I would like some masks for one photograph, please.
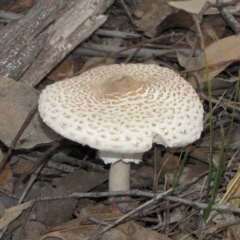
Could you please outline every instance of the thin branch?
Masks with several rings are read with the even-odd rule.
[[[170,34],[161,35],[161,36],[144,41],[133,45],[119,50],[119,51],[108,54],[100,60],[94,63],[74,74],[74,76],[77,76],[82,73],[92,68],[97,66],[102,63],[105,63],[108,58],[112,57],[130,49],[141,47],[145,44],[155,42],[159,40],[169,38],[167,37],[171,37],[175,34],[174,33],[170,33]]]
[[[207,204],[189,200],[182,198],[170,196],[167,196],[171,193],[172,189],[170,189],[166,192],[161,193],[157,193],[147,192],[135,189],[133,190],[126,191],[108,192],[98,192],[78,193],[74,193],[66,195],[57,196],[49,197],[40,197],[33,200],[38,201],[49,201],[62,199],[77,198],[99,198],[103,197],[124,196],[131,196],[144,197],[153,198],[150,200],[152,204],[156,200],[162,199],[174,202],[180,203],[199,208],[200,209],[205,209],[207,206]],[[219,204],[217,205],[213,205],[212,209],[214,210],[232,212],[236,213],[240,213],[240,208],[228,207],[230,206],[224,205]],[[139,207],[141,208],[134,209],[134,211],[132,214],[136,212],[141,210],[149,205],[149,201]]]
[[[130,12],[124,0],[120,0],[120,2],[126,13],[130,21],[133,26],[135,25],[134,22],[134,21]]]
[[[210,101],[213,103],[218,104],[222,106],[224,106],[232,110],[234,109],[240,112],[240,107],[235,106],[231,105],[233,104],[225,103],[216,99],[212,98],[209,99],[209,97],[203,93],[198,93],[199,97],[205,100]]]

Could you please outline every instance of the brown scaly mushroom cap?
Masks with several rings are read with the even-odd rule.
[[[100,155],[106,163],[116,162],[123,154],[125,161],[139,162],[141,159],[141,154],[152,147],[152,143],[156,143],[170,147],[177,147],[184,146],[197,140],[200,136],[203,126],[203,108],[198,96],[192,86],[176,73],[170,69],[151,64],[113,64],[92,69],[76,77],[69,79],[47,86],[40,96],[39,101],[39,112],[44,122],[58,133],[64,137],[82,144],[85,144],[100,150]],[[132,157],[133,153],[137,157]]]

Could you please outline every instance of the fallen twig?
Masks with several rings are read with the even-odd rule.
[[[18,184],[20,184],[25,181],[26,178],[31,174],[32,174],[27,186],[25,189],[25,190],[19,200],[19,203],[23,203],[22,202],[30,189],[37,178],[37,177],[41,171],[45,164],[48,159],[48,156],[53,153],[53,151],[59,147],[60,145],[60,143],[59,142],[55,142],[45,153],[41,155],[33,166],[32,166],[27,170],[23,172],[19,179]]]
[[[119,58],[120,57],[125,58],[135,53],[136,52],[136,48],[140,47],[135,47],[131,49],[129,49],[122,47],[108,46],[95,44],[93,43],[83,43],[76,51],[75,49],[75,53],[83,55],[85,54],[92,55],[92,53],[88,50],[94,50],[94,54],[100,55],[99,54],[99,53],[103,55],[107,54],[111,54],[115,52],[116,52],[120,53],[116,56]],[[154,56],[163,56],[176,55],[176,51],[183,54],[190,55],[190,54],[192,50],[190,49],[178,48],[180,49],[160,49],[144,48],[140,48],[139,50],[135,55],[134,57],[140,58],[144,58]],[[197,51],[196,50],[195,54],[199,52]]]
[[[90,69],[99,65],[100,64],[105,63],[108,58],[113,57],[121,53],[130,49],[142,47],[143,45],[147,43],[151,43],[156,41],[170,37],[174,35],[174,33],[170,33],[170,34],[161,35],[161,36],[144,41],[133,45],[120,50],[116,52],[113,52],[105,56],[100,60],[88,66],[83,69],[82,69],[78,72],[73,75],[76,76]]]
[[[208,96],[203,93],[198,93],[199,97],[205,100],[210,101],[213,103],[223,106],[227,107],[228,108],[233,110],[234,109],[240,112],[240,107],[234,106],[232,104],[226,103],[223,102],[213,98],[209,98]]]
[[[126,191],[108,192],[98,192],[78,193],[74,193],[66,195],[50,197],[40,197],[33,200],[38,201],[49,201],[61,199],[76,198],[95,198],[108,197],[125,196],[129,196],[146,197],[151,198],[152,204],[157,198],[157,200],[162,199],[184,204],[202,209],[203,209],[207,208],[207,204],[189,200],[187,199],[180,198],[178,197],[168,196],[172,191],[172,189],[162,193],[157,193],[147,192],[135,189],[133,190]],[[217,204],[219,205],[213,205],[212,209],[214,210],[232,212],[236,213],[240,213],[240,208],[236,208],[225,205]],[[149,201],[144,204],[140,206],[140,210],[138,207],[137,211],[141,210],[147,206],[146,203],[149,203]],[[134,212],[132,214],[136,212],[134,210]]]
[[[199,13],[197,17],[199,22],[201,23],[202,21],[203,15],[207,9],[208,10],[210,8],[217,8],[219,11],[224,20],[228,23],[229,27],[237,34],[238,33],[240,33],[240,25],[239,23],[233,16],[227,8],[229,6],[235,6],[239,0],[233,0],[228,2],[224,2],[221,0],[217,0],[216,3],[211,3],[210,1],[206,1],[203,7]]]
[[[110,37],[114,37],[126,39],[140,38],[142,36],[139,34],[125,32],[114,30],[108,30],[102,29],[98,29],[94,34],[101,36]]]
[[[60,143],[59,142],[55,142],[49,149],[40,156],[34,164],[34,165],[30,167],[30,168],[23,172],[24,173],[20,176],[19,181],[20,182],[24,182],[28,176],[34,172],[38,168],[39,168],[40,165],[45,164],[48,159],[48,156],[52,154],[54,150],[56,150],[60,145]]]
[[[120,0],[120,2],[126,13],[129,19],[132,24],[133,25],[134,25],[134,21],[130,12],[124,0]]]

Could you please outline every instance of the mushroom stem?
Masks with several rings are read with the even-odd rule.
[[[129,190],[130,188],[130,179],[131,163],[127,163],[122,161],[123,160],[120,160],[116,162],[112,164],[111,164],[109,176],[109,191],[122,191]]]

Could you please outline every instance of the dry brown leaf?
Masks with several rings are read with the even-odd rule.
[[[24,221],[24,223],[25,227],[23,232],[21,227],[17,229],[17,230],[13,232],[13,235],[12,240],[20,240],[18,239],[25,240],[36,240],[40,238],[41,237],[41,233],[45,230],[45,226],[42,224],[38,222],[34,221],[27,221],[26,225]]]
[[[236,59],[240,58],[240,48],[237,47],[240,41],[240,35],[232,35],[232,36],[221,39],[215,42],[210,45],[205,49],[207,60],[208,65],[214,65],[214,68],[209,68],[209,79],[211,80],[220,73],[224,70]],[[203,68],[204,64],[204,54],[200,54],[197,58],[192,58],[186,57],[178,53],[177,58],[178,56],[179,64],[189,70],[195,70],[193,69]],[[205,70],[195,72],[197,79],[198,83],[202,83],[207,81]],[[191,76],[186,80],[193,85],[196,85],[196,81],[194,77]]]
[[[183,1],[169,1],[168,4],[173,7],[181,9],[186,11],[189,12],[197,14],[199,13],[206,1],[209,1],[213,3],[216,3],[216,0],[187,0]],[[229,7],[227,8],[231,11],[229,12],[235,12],[240,10],[240,4],[239,2],[234,6]],[[219,14],[219,13],[218,9],[214,8],[210,8],[203,14]],[[232,0],[227,0],[223,2],[229,2]]]
[[[226,25],[226,23],[220,15],[210,15],[206,17],[205,16],[204,21],[201,25],[202,32],[202,36],[204,41],[204,46],[207,47],[214,42],[222,38],[225,31]],[[196,32],[197,30],[195,26],[191,29],[195,30],[187,34],[186,39],[189,45],[193,48],[195,48],[196,42]]]
[[[7,163],[6,165],[2,171],[1,170],[0,177],[0,189],[5,191],[9,193],[13,193],[14,187],[14,183],[13,174],[11,168]]]
[[[229,183],[227,187],[227,191],[226,192],[219,202],[219,204],[224,204],[228,202],[230,200],[232,203],[234,207],[239,207],[240,202],[239,199],[240,198],[232,199],[231,200],[229,199],[237,194],[239,197],[240,189],[240,165],[238,169],[238,170],[235,176],[234,177]],[[212,219],[217,215],[217,211],[216,210],[212,211],[207,221],[208,222]]]
[[[212,96],[221,96],[222,94],[226,94],[231,92],[232,94],[232,91],[235,86],[235,84],[234,84],[237,80],[237,78],[226,79],[218,78],[213,78],[211,82]],[[208,92],[207,82],[204,82],[200,84],[202,91],[207,94]]]
[[[194,25],[194,21],[192,16],[193,15],[183,10],[179,10],[179,11],[168,16],[157,26],[157,36],[158,36],[163,32],[170,28],[189,28],[189,29]]]
[[[239,45],[240,39],[240,35],[232,35],[232,36],[221,39],[220,40],[215,42],[206,48],[205,50],[207,58],[208,65],[216,64],[219,63],[231,60],[234,60],[240,57],[240,48],[236,47]],[[229,66],[232,62],[228,62],[228,63],[218,66],[209,69],[209,79],[212,79]],[[201,71],[199,75],[200,75],[199,82],[203,82],[207,80],[205,73],[205,71]]]
[[[47,77],[49,79],[53,81],[57,81],[61,80],[65,78],[69,78],[73,76],[74,74],[74,68],[73,63],[68,59],[66,59],[60,63]]]
[[[19,176],[29,169],[35,164],[34,161],[30,160],[23,160],[25,161],[16,162],[18,163],[14,164],[12,171],[13,171],[13,174]]]
[[[180,239],[187,240],[192,240],[196,239],[189,234],[179,233],[178,233],[172,236],[171,237],[172,240],[182,240]]]
[[[169,15],[171,11],[169,6],[162,0],[154,0],[150,1],[148,0],[144,0],[139,3],[134,6],[136,6],[134,10],[134,15],[141,19],[137,20],[133,20],[137,28],[137,31],[143,31],[145,35],[151,38],[155,37],[156,35],[157,27],[165,18],[165,17]]]
[[[208,164],[206,164],[200,161],[195,161],[195,164],[188,164],[184,167],[183,171],[179,180],[179,184],[182,185],[186,183],[187,182],[194,181],[192,180],[196,179],[202,174],[207,171],[208,171]],[[170,178],[171,179],[173,178],[173,174],[169,174]],[[198,184],[201,184],[201,181],[199,181]],[[169,180],[171,181],[173,180]]]
[[[104,205],[101,203],[96,205],[92,203],[88,200],[80,200],[80,204],[81,212],[79,218],[70,221],[47,230],[40,240],[48,239],[48,237],[55,237],[59,238],[63,240],[80,240],[94,239],[98,236],[99,230],[98,226],[88,221],[88,217],[92,217],[100,221],[109,222],[114,221],[118,219],[123,216],[117,207],[108,205],[109,206]],[[133,221],[128,221],[130,222],[123,223],[112,229],[108,231],[102,236],[101,240],[144,240],[148,239],[155,240],[171,240],[165,235],[157,232],[143,227],[137,224]]]
[[[165,153],[163,157],[158,159],[157,160],[157,172],[161,171],[162,174],[161,175],[166,173],[167,172],[173,171],[179,167],[180,163],[180,161],[178,157],[174,155],[169,153]]]
[[[52,197],[57,196],[61,196],[75,192],[87,192],[96,187],[107,180],[109,176],[108,172],[104,173],[100,172],[88,172],[83,169],[67,174],[67,175],[52,182],[52,186],[47,184],[42,188],[41,192],[41,196],[47,196]],[[33,210],[36,216],[36,220],[43,223],[48,226],[53,226],[67,221],[70,219],[75,208],[78,200],[75,198],[71,198],[67,199],[64,199],[48,201],[38,202],[34,204]]]
[[[132,174],[130,180],[131,178],[131,188],[139,188],[152,186],[153,182],[153,176],[154,170],[152,166],[148,166],[144,165],[137,169],[136,173]]]
[[[34,107],[37,104],[39,92],[33,88],[23,84],[17,82],[11,79],[1,76],[0,79],[0,139],[5,145],[10,146],[10,145],[29,113]],[[37,112],[21,136],[16,146],[16,149],[23,148],[29,149],[37,145],[51,142],[60,138],[56,133],[44,124],[40,117]]]
[[[22,212],[31,206],[32,202],[33,201],[29,201],[24,203],[20,205],[19,205],[9,208],[4,211],[4,215],[0,218],[0,229],[4,228],[6,226],[14,220],[21,215]]]
[[[236,174],[233,179],[230,180],[227,186],[227,192],[225,193],[230,192],[231,196],[231,199],[229,201],[231,202],[231,206],[238,208],[240,207],[240,197],[239,199],[240,193],[240,168],[239,168]],[[237,196],[239,197],[235,198],[233,197]]]
[[[116,220],[122,216],[122,214],[119,210],[117,206],[116,208],[115,205],[105,205],[101,203],[97,204],[95,204],[89,200],[87,199],[80,199],[79,202],[78,206],[81,210],[81,215],[77,218],[59,225],[54,226],[49,229],[48,229],[43,233],[48,233],[52,232],[61,231],[65,229],[72,229],[77,228],[82,225],[84,225],[88,222],[88,217],[90,216],[95,218],[101,221],[112,221]],[[91,224],[89,223],[89,225],[93,225]]]
[[[239,223],[237,224],[235,226],[235,224],[231,226],[229,226],[228,231],[230,231],[236,235],[234,236],[238,235],[236,236],[240,236],[240,224]]]
[[[44,235],[38,240],[44,240],[50,238],[54,238],[61,240],[82,240],[97,239],[98,235],[98,226],[88,225],[86,226],[80,226],[76,228],[53,232]],[[130,240],[133,238],[128,238],[125,234],[117,229],[111,229],[111,230],[105,233],[101,238],[101,240]],[[93,235],[96,231],[96,236],[91,235],[93,232]]]
[[[170,240],[170,238],[169,238],[164,234],[159,233],[150,229],[145,228],[137,224],[133,221],[129,221],[129,222],[124,223],[110,230],[103,234],[103,235],[100,240],[144,240],[148,239],[155,240]],[[88,240],[91,235],[95,232],[96,232],[96,238],[99,230],[97,225],[86,225],[84,226],[79,226],[75,228],[67,229],[48,233],[44,235],[39,239],[42,240],[46,239],[50,237],[56,237],[63,240]]]
[[[230,146],[229,144],[230,151],[236,151],[240,146],[240,126],[238,125],[233,125],[233,129],[232,136],[230,140]],[[206,134],[201,138],[197,141],[194,143],[199,147],[205,148],[209,149],[209,142],[210,136],[209,134],[210,133]],[[214,148],[219,149],[222,147],[221,138],[221,133],[222,135],[221,129],[217,129],[215,130],[214,131]],[[225,143],[225,147],[227,147],[227,140]]]
[[[209,159],[208,153],[205,149],[201,148],[195,148],[194,150],[189,153],[189,156],[193,158],[197,159],[203,162],[208,164],[209,162],[208,158]]]
[[[177,52],[177,58],[180,65],[180,66],[184,67],[184,68],[189,70],[194,69],[202,68],[204,65],[201,57],[189,57],[184,55],[179,52]]]
[[[12,170],[8,163],[5,166],[0,173],[0,189],[1,189],[9,193],[13,193],[14,187],[14,182]],[[4,157],[2,152],[0,148],[0,162],[2,162],[3,158]]]

